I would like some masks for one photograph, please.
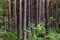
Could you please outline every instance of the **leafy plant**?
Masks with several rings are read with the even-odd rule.
[[[2,35],[3,40],[17,40],[17,37],[16,33],[8,32],[3,32]]]
[[[42,20],[42,22],[37,25],[37,26],[33,23],[31,23],[32,32],[29,38],[26,39],[29,40],[44,40],[44,37],[43,39],[41,35],[43,35],[44,36],[46,32],[45,25],[45,24]],[[26,30],[26,32],[31,32],[28,30]],[[37,29],[37,33],[36,35],[36,31]]]
[[[54,29],[50,29],[49,31],[49,35],[47,35],[45,36],[45,40],[56,40],[56,30]]]

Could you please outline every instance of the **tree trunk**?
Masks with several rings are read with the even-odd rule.
[[[48,20],[49,16],[48,7],[48,0],[45,0],[45,15],[46,23],[45,21],[46,27],[46,34],[49,34],[49,18]]]
[[[11,31],[11,0],[8,0],[8,31]]]
[[[19,31],[20,29],[20,39],[22,39],[22,0],[20,0],[19,5],[20,3],[19,9],[20,7],[19,12],[19,14],[20,18],[19,16],[20,23],[19,21],[20,25],[19,27],[20,27]]]
[[[43,0],[40,0],[38,1],[39,5],[39,9],[38,7],[39,11],[39,24],[42,20],[41,17],[42,17],[41,13],[42,15],[42,9],[41,11],[42,6],[42,2],[41,1]]]
[[[17,27],[17,23],[16,25],[17,21],[17,17],[16,13],[17,15],[16,10],[16,0],[14,0],[14,20],[15,18],[14,25],[14,29],[15,31]]]
[[[31,27],[30,26],[31,20],[30,15],[31,17],[31,0],[28,0],[28,28],[30,32],[28,34],[29,38],[31,34]]]
[[[54,19],[54,0],[51,0],[51,15]],[[53,23],[53,19],[52,22],[52,28],[54,26]]]
[[[56,29],[58,29],[58,0],[56,0]]]
[[[26,18],[27,12],[26,13],[27,9],[26,11],[27,4],[27,0],[24,0],[24,29],[23,27],[24,33],[24,38],[23,36],[24,40],[26,40],[26,23],[27,19],[26,21],[27,16]]]
[[[39,5],[38,6],[39,1],[37,0],[36,1],[36,19],[37,17],[36,21],[37,23],[36,22],[37,26],[39,22],[38,20],[40,20],[38,18],[39,14],[38,10],[39,11],[38,7]]]

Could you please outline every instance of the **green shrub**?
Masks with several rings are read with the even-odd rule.
[[[6,32],[2,34],[2,36],[3,40],[17,40],[17,36],[16,33],[8,32]]]
[[[46,23],[42,22],[37,25],[37,29],[38,35],[45,35],[46,33],[45,24]]]
[[[49,31],[49,35],[47,35],[45,36],[45,40],[60,40],[60,34],[57,33],[55,29],[50,29]]]
[[[26,39],[28,40],[43,40],[45,39],[40,36],[43,35],[43,37],[46,33],[45,25],[43,21],[40,23],[39,23],[36,27],[34,23],[31,23],[32,32],[29,38]],[[26,30],[26,32],[30,32],[30,30]],[[37,29],[37,33],[36,35],[36,31]]]

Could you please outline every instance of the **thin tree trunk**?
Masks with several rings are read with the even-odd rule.
[[[31,0],[31,22],[35,22],[33,21],[34,19],[33,18],[34,12],[33,7],[34,9],[33,3],[34,5],[34,0]]]
[[[14,26],[15,18],[14,20],[15,14],[15,2],[14,4],[15,0],[13,0],[12,3],[12,33],[14,30]]]
[[[39,23],[43,20],[41,18],[42,14],[41,16],[42,12],[41,14],[42,11],[41,10],[42,6],[41,8],[42,4],[41,2],[42,0],[37,1],[39,2]]]
[[[52,14],[51,12],[53,18],[54,8],[54,0],[51,0],[51,8]]]
[[[43,20],[44,22],[45,14],[45,0],[43,0]]]
[[[51,14],[53,18],[54,16],[53,17],[54,14],[54,0],[51,0]],[[53,20],[52,23],[52,28],[54,25],[53,24]]]
[[[19,14],[20,18],[19,16],[20,23],[19,21],[20,25],[20,30],[19,28],[20,32],[20,39],[22,39],[22,0],[20,0],[19,5],[20,3],[19,9],[20,7],[19,12]]]
[[[58,0],[56,0],[56,29],[58,29]]]
[[[16,0],[14,0],[13,3],[13,12],[12,16],[13,14],[12,19],[12,31],[16,31],[17,23],[16,25],[17,20],[16,17],[17,19],[16,12]]]
[[[43,21],[45,17],[45,0],[43,0]]]
[[[35,8],[36,13],[35,16],[36,14],[36,26],[39,24],[39,8],[38,10],[39,6],[38,8],[39,4],[38,6],[38,0],[36,0],[36,5],[35,3],[36,9]],[[38,34],[37,29],[36,30],[36,34]],[[38,27],[36,27],[36,28],[37,28]]]
[[[26,13],[27,9],[26,11],[27,4],[27,0],[24,0],[24,29],[23,27],[24,33],[24,38],[23,36],[24,40],[26,40],[26,23],[27,19],[26,21],[27,16],[26,18],[27,12]]]
[[[17,15],[17,28],[18,40],[20,40],[20,20],[19,9],[19,3],[20,5],[19,0],[17,0],[17,9],[16,7]]]
[[[44,14],[42,13],[44,12],[43,9],[44,8],[43,5],[43,0],[41,0],[41,21],[43,21]]]
[[[37,17],[36,21],[38,26],[39,20],[38,22],[39,18],[38,20],[39,13],[38,12],[38,0],[36,0],[36,19]]]
[[[11,30],[11,0],[8,0],[8,28],[10,32]]]
[[[49,34],[49,22],[48,18],[49,18],[48,6],[48,0],[45,0],[45,15],[46,23],[45,21],[46,27],[46,34]]]
[[[28,24],[29,28],[28,28],[30,32],[29,33],[29,38],[31,34],[31,27],[30,26],[31,20],[30,15],[31,17],[31,0],[28,0]]]

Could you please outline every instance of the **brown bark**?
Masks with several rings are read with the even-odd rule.
[[[39,7],[38,2],[40,1],[36,0],[36,19],[37,17],[36,22],[37,26],[39,22],[38,15],[39,17],[39,13],[38,10],[39,12],[38,5]]]
[[[19,31],[20,29],[20,36],[19,34],[21,40],[22,38],[22,0],[20,0],[19,5],[20,3],[19,9],[20,7],[19,12],[19,18],[20,22],[19,20],[20,26],[18,27],[20,27]]]
[[[13,3],[12,8],[12,12],[13,10],[12,15],[12,31],[16,31],[17,25],[17,17],[16,13],[17,15],[16,10],[16,0],[11,1],[13,2],[12,5]]]
[[[42,0],[37,1],[39,2],[39,9],[38,7],[39,11],[39,24],[42,20],[41,18],[42,16],[42,9],[41,11],[42,5],[42,1],[41,3]]]
[[[28,36],[30,37],[31,33],[31,27],[30,26],[31,20],[30,16],[31,18],[31,0],[28,0],[28,27],[29,31],[30,31]]]
[[[41,21],[43,21],[44,15],[44,9],[43,11],[44,6],[43,3],[44,5],[43,1],[45,0],[41,0]]]
[[[10,32],[11,29],[11,0],[8,0],[8,28]]]
[[[26,21],[27,16],[26,18],[27,12],[26,13],[27,9],[26,11],[27,4],[27,0],[24,0],[24,29],[23,27],[24,33],[24,38],[23,36],[24,40],[26,40],[26,23],[27,19]]]
[[[34,8],[35,4],[34,6],[34,0],[31,0],[31,22],[34,22],[34,17],[33,19],[34,13]]]
[[[20,18],[20,14],[21,8],[20,10],[21,5],[20,7],[21,0],[17,0],[17,4],[16,2],[17,6],[16,5],[17,16],[17,30],[18,36],[18,40],[22,40],[20,38],[21,34],[20,33],[21,29],[19,28],[21,28],[20,24],[21,26],[20,21],[21,21]]]
[[[46,34],[49,34],[49,22],[48,18],[49,18],[48,6],[48,0],[45,0],[45,15],[46,23],[45,21],[46,29]]]
[[[56,0],[56,29],[58,29],[58,0]]]
[[[51,15],[54,19],[54,0],[51,0]],[[53,20],[52,23],[52,28],[54,25],[53,24]]]
[[[36,1],[35,6],[36,8],[35,8],[36,14],[35,15],[36,15],[36,26],[39,24],[39,0],[35,0]],[[36,33],[35,34],[38,34],[37,29],[36,29]],[[37,27],[36,27],[37,28]]]
[[[52,12],[51,13],[53,18],[54,8],[54,0],[51,0],[51,10]]]

